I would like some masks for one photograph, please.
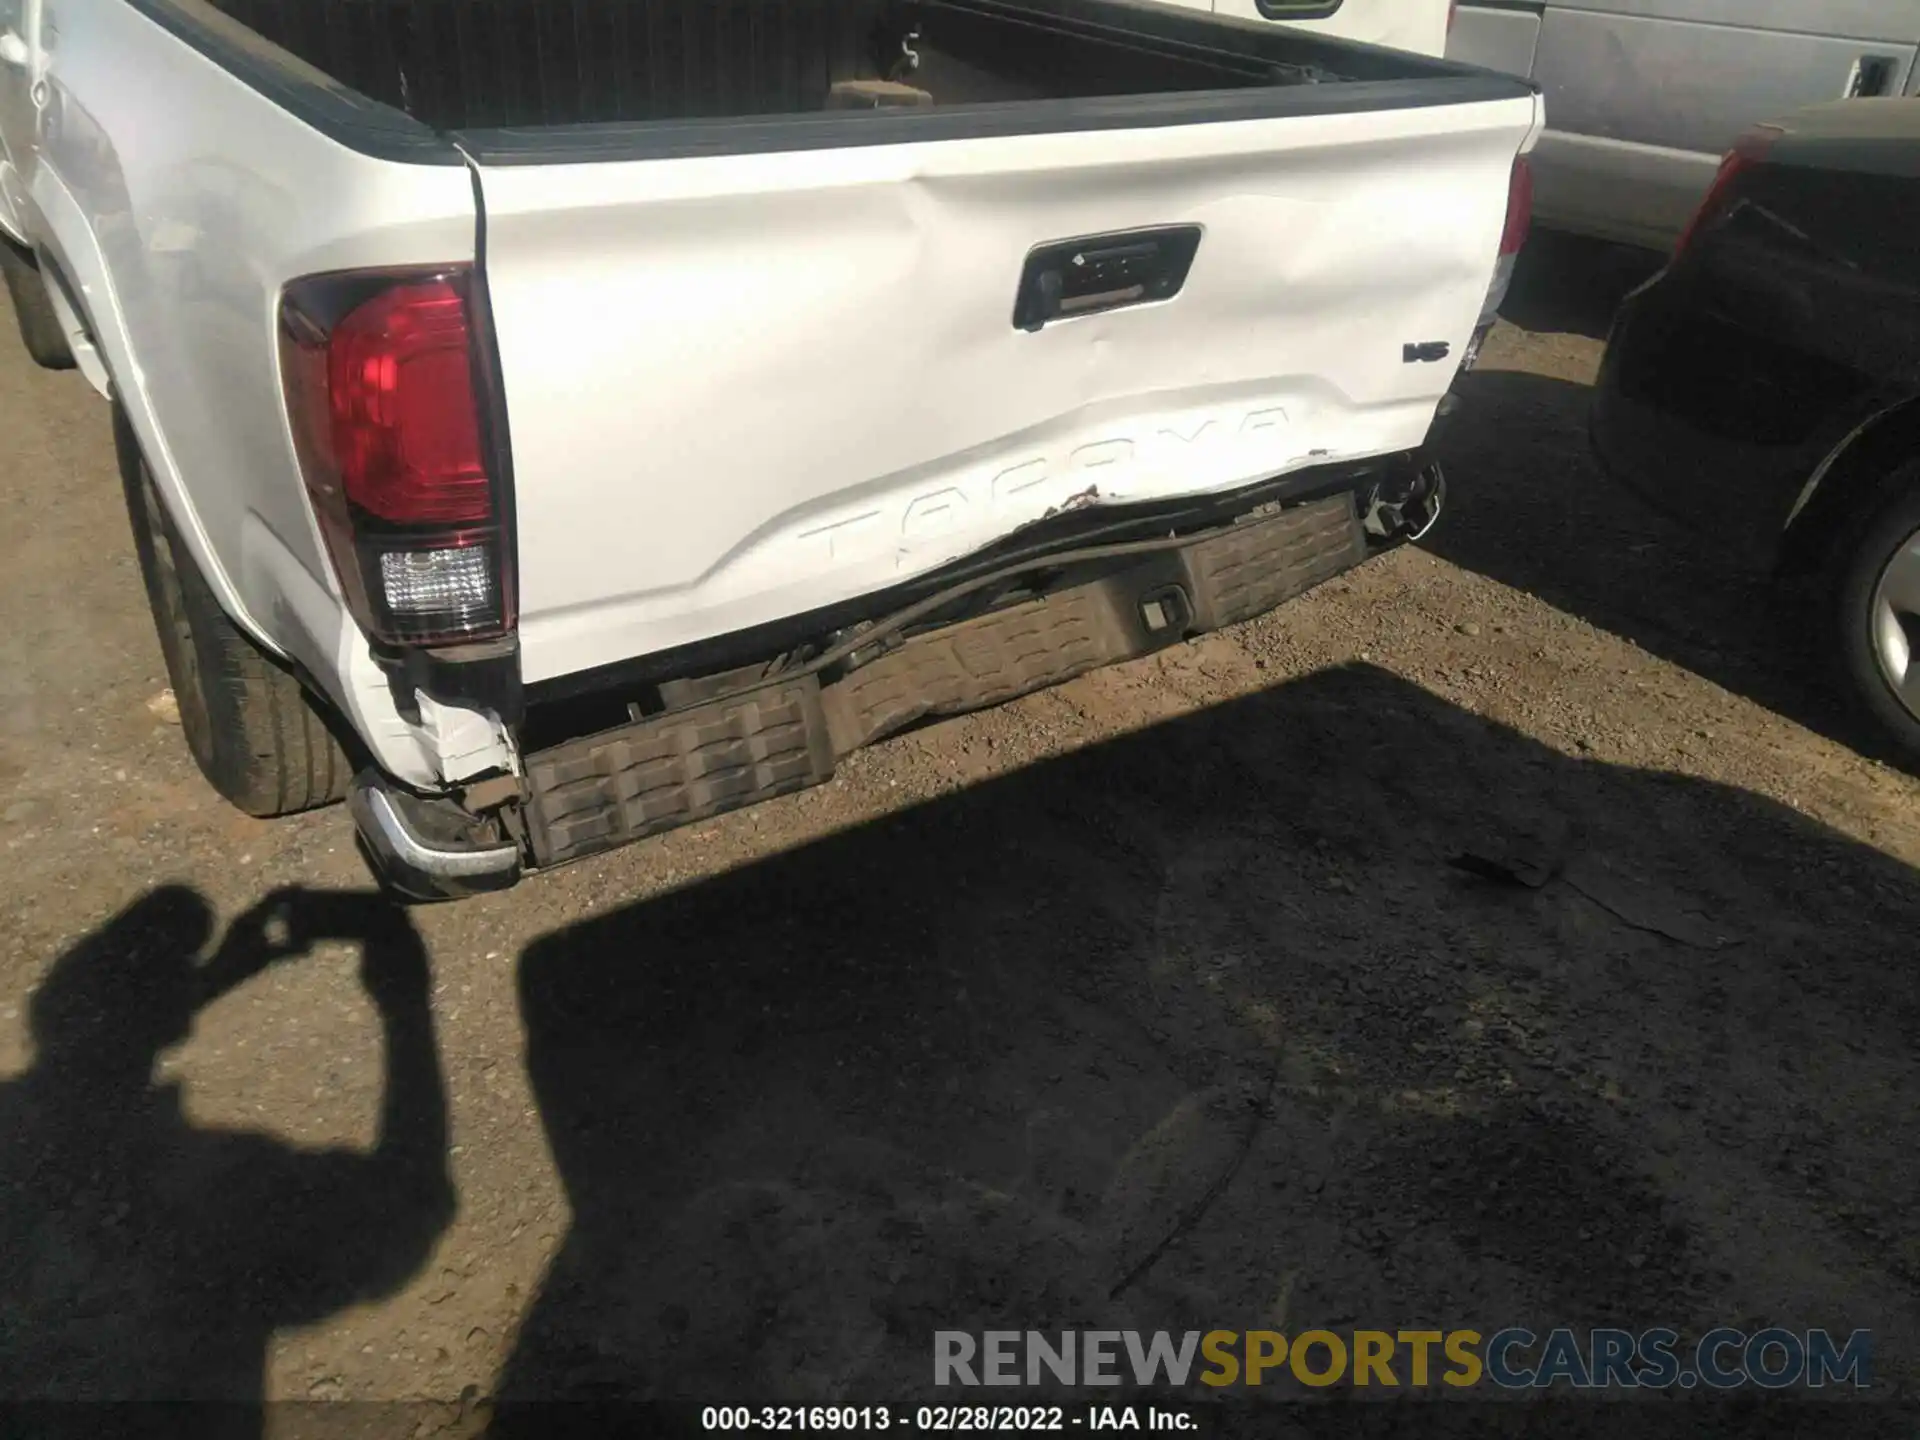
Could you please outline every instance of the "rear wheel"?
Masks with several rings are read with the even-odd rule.
[[[293,675],[267,655],[229,620],[166,516],[150,473],[122,411],[114,407],[116,445],[140,565],[186,742],[199,768],[216,790],[244,812],[263,817],[289,814],[341,799],[350,777],[350,766],[312,698]]]
[[[75,368],[75,360],[38,268],[16,245],[0,236],[0,264],[23,342],[31,358],[43,368],[62,370]]]
[[[1894,742],[1908,766],[1920,765],[1920,465],[1914,465],[1894,479],[1893,498],[1865,522],[1840,559],[1841,656],[1855,701],[1882,733]]]

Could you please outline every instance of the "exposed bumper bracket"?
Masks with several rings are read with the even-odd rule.
[[[777,676],[753,690],[715,698],[528,755],[526,819],[530,864],[544,868],[829,780],[838,758],[921,720],[993,706],[1097,668],[1251,618],[1362,561],[1368,552],[1352,494],[1343,492],[1230,524],[1129,557],[1102,576],[968,619],[919,631],[861,661],[857,650],[823,671]]]
[[[368,769],[355,777],[346,800],[360,838],[379,877],[405,897],[423,901],[445,900],[510,887],[520,878],[521,856],[517,847],[476,835],[474,819],[450,800],[419,797],[394,787],[376,772]]]

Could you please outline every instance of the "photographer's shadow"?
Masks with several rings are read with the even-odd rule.
[[[32,997],[30,1012],[36,1056],[30,1069],[0,1089],[0,1140],[7,1158],[0,1210],[0,1383],[8,1401],[178,1400],[209,1403],[194,1415],[193,1434],[258,1434],[265,1356],[272,1332],[399,1289],[425,1259],[455,1210],[446,1157],[447,1107],[436,1053],[425,948],[404,912],[371,895],[290,890],[269,897],[237,921],[209,955],[213,915],[198,893],[174,886],[151,892],[60,956]],[[361,975],[384,1025],[385,1077],[377,1141],[370,1151],[302,1150],[266,1134],[198,1127],[185,1116],[178,1087],[154,1083],[160,1053],[187,1037],[199,1010],[272,964],[303,953],[323,939],[360,945]]]

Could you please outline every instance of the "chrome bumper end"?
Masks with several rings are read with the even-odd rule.
[[[521,857],[518,847],[474,835],[472,818],[450,801],[416,796],[394,787],[375,771],[366,770],[355,777],[348,791],[347,806],[370,864],[384,884],[406,898],[421,901],[448,900],[511,887],[521,876]]]

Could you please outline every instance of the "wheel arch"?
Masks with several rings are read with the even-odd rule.
[[[1881,408],[1836,445],[1809,477],[1784,525],[1777,557],[1777,569],[1786,576],[1804,575],[1818,571],[1833,561],[1850,534],[1893,496],[1900,468],[1920,457],[1920,395],[1912,395]]]

